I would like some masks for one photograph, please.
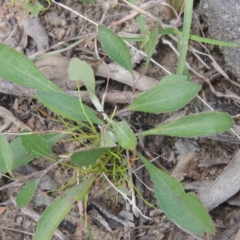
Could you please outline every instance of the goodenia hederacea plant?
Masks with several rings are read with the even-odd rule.
[[[173,221],[175,224],[183,230],[189,233],[200,236],[204,234],[205,232],[214,233],[214,226],[210,216],[205,208],[203,204],[197,196],[193,192],[185,193],[182,185],[173,177],[161,170],[156,167],[146,159],[142,155],[138,153],[138,156],[144,164],[147,169],[154,184],[154,193],[161,210],[165,213],[169,220]]]
[[[0,43],[0,75],[6,79],[11,81],[19,85],[31,88],[37,90],[37,94],[35,97],[46,106],[50,109],[56,113],[75,121],[90,121],[102,125],[103,123],[94,113],[90,108],[83,104],[80,104],[78,99],[68,95],[51,82],[47,77],[43,75],[35,65],[23,54],[5,45]]]
[[[200,86],[189,81],[187,81],[187,77],[183,75],[170,75],[161,80],[158,86],[150,89],[143,93],[129,105],[127,109],[133,111],[146,112],[158,114],[173,111],[185,106],[188,103],[195,97],[200,89]],[[196,114],[180,118],[176,120],[138,134],[138,136],[155,135],[163,135],[185,137],[194,137],[211,135],[224,132],[230,128],[233,124],[232,118],[227,113],[211,112],[206,112],[204,113]]]

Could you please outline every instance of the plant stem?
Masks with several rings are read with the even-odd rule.
[[[184,18],[183,31],[181,38],[180,36],[179,51],[179,56],[177,70],[177,74],[183,74],[185,66],[187,52],[191,26],[192,16],[193,0],[185,0],[184,14]]]

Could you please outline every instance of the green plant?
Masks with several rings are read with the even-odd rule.
[[[54,85],[37,69],[33,63],[22,54],[0,43],[0,75],[20,85],[36,89],[37,93],[35,97],[40,102],[63,118],[67,131],[61,132],[39,134],[32,132],[24,132],[9,144],[4,135],[0,136],[0,148],[5,150],[0,151],[0,173],[8,173],[14,178],[13,170],[40,156],[58,162],[57,157],[51,150],[52,145],[69,134],[88,148],[71,154],[71,163],[64,166],[78,170],[82,183],[68,189],[62,197],[57,197],[54,201],[42,214],[34,239],[50,239],[55,229],[77,201],[85,199],[94,181],[102,173],[111,177],[119,190],[120,180],[126,179],[128,166],[122,156],[122,151],[137,151],[137,138],[144,136],[158,134],[170,136],[193,137],[210,135],[224,132],[232,126],[233,121],[228,114],[217,112],[207,112],[186,116],[140,133],[135,134],[126,121],[119,122],[114,120],[114,116],[110,117],[105,114],[99,101],[95,94],[95,78],[92,70],[86,63],[75,58],[71,60],[69,67],[69,74],[72,81],[80,80],[85,84],[91,100],[96,109],[103,114],[104,121],[96,115],[92,109],[83,104],[80,97],[76,99],[68,95]],[[138,20],[145,35],[142,39],[146,47],[148,64],[159,32],[177,34],[179,38],[179,46],[180,54],[177,74],[164,77],[157,86],[143,93],[124,109],[128,111],[148,112],[157,114],[174,111],[184,106],[192,100],[200,90],[200,86],[190,81],[186,69],[185,63],[188,40],[192,37],[189,31],[190,26],[188,13],[192,7],[192,1],[186,1],[185,19],[187,23],[182,33],[173,29],[157,29],[148,31],[140,14]],[[156,198],[163,212],[179,227],[192,234],[201,235],[207,231],[214,234],[214,227],[210,217],[203,205],[194,193],[185,193],[179,182],[147,161],[141,154],[137,153],[139,158],[147,168],[154,184]],[[134,78],[129,51],[122,39],[105,26],[99,26],[99,39],[105,52],[116,62],[127,69]],[[39,179],[35,179],[24,186],[20,191],[16,199],[17,206],[22,207],[29,203],[39,183]],[[75,121],[76,126],[72,126],[69,120]],[[198,38],[199,41],[211,41],[204,39]],[[111,170],[107,166],[110,162],[112,166]]]
[[[36,17],[42,12],[49,9],[51,5],[51,1],[49,0],[47,0],[45,1],[47,5],[46,8],[41,2],[37,0],[30,0],[22,1],[18,2],[18,4],[16,0],[13,0],[12,3],[14,6],[17,3],[18,5],[19,7],[23,8],[26,13],[28,13],[32,14]]]

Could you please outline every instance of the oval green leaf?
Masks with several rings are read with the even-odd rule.
[[[33,158],[38,157],[38,155],[34,153],[30,153],[26,150],[22,144],[21,139],[21,137],[17,137],[17,138],[11,141],[10,146],[11,150],[13,154],[13,170],[30,162]],[[47,145],[51,148],[58,140],[62,139],[65,135],[64,133],[44,133],[46,134],[41,134],[41,139],[42,137],[45,142],[46,140]]]
[[[206,136],[224,132],[230,128],[234,124],[233,120],[227,113],[223,113],[215,111],[216,112],[207,112],[196,114],[191,115],[183,117],[171,122],[167,123],[163,125],[141,133],[139,135],[143,136],[150,135],[162,135],[182,137],[193,137]]]
[[[103,148],[94,148],[87,150],[80,151],[73,154],[72,153],[71,160],[72,162],[80,166],[85,166],[87,167],[91,165],[94,165],[100,156],[105,152],[111,148],[107,148],[101,147]]]
[[[37,179],[29,182],[20,189],[16,198],[16,203],[19,208],[21,208],[27,205],[31,200],[34,195],[35,192],[39,183],[39,179]]]
[[[42,213],[41,217],[38,222],[38,226],[34,237],[33,240],[51,240],[53,233],[64,218],[75,204],[76,201],[79,201],[83,199],[89,191],[90,188],[95,179],[96,178],[92,177],[82,182],[78,185],[73,187],[72,188],[65,192],[64,196],[55,198],[51,205]]]
[[[16,168],[24,165],[31,161],[33,158],[38,157],[38,155],[33,153],[29,153],[24,147],[22,144],[21,139],[22,138],[18,137],[17,138],[11,141],[10,146],[11,149],[13,154],[13,170],[16,169]]]
[[[150,175],[151,179],[154,183],[154,192],[158,203],[162,211],[166,214],[167,218],[174,222],[175,224],[183,230],[189,233],[201,236],[206,232],[214,233],[214,226],[210,216],[205,208],[203,204],[200,200],[195,194],[191,192],[186,194],[181,183],[180,183],[174,178],[163,171],[156,167],[140,154],[137,154],[146,167]]]
[[[31,1],[24,1],[21,5],[24,9],[27,12],[31,13],[36,17],[38,16],[40,12],[45,10],[45,7],[38,1],[33,2],[35,3],[31,3]],[[49,2],[48,4],[50,4]]]
[[[101,43],[103,49],[108,55],[111,59],[126,69],[133,75],[132,65],[131,60],[131,58],[129,50],[123,40],[115,33],[106,27],[104,26],[99,26],[99,39]]]
[[[13,176],[12,172],[13,168],[13,154],[8,141],[5,135],[0,135],[0,173],[4,173],[8,172],[11,176]]]
[[[154,113],[158,114],[163,113],[174,111],[184,106],[192,100],[196,96],[198,92],[201,88],[201,86],[182,79],[186,79],[186,76],[180,75],[172,75],[166,77],[160,81],[159,85],[152,88],[143,93],[136,99],[132,103],[128,108],[129,110],[134,111]]]
[[[77,58],[72,58],[70,61],[68,70],[69,74],[70,80],[75,81],[79,81],[83,82],[89,92],[95,94],[95,79],[93,70],[90,65],[83,61]]]
[[[132,151],[136,149],[137,141],[135,136],[131,128],[125,121],[120,121],[122,122],[114,122],[113,125],[113,129],[118,142],[121,147],[125,149],[132,150]]]
[[[22,145],[23,145],[26,150],[27,151],[37,156],[45,156],[49,157],[53,156],[51,149],[44,139],[39,135],[35,134],[30,134],[28,135],[22,135],[20,136]]]
[[[111,148],[116,146],[116,138],[113,132],[109,130],[105,127],[101,127],[101,138],[100,147],[107,147]]]

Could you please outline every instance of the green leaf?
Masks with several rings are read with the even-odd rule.
[[[155,49],[157,37],[158,37],[158,29],[154,29],[152,30],[151,31],[149,37],[149,41],[147,43],[146,51],[147,57],[147,61],[146,66],[148,66],[152,55]]]
[[[47,107],[54,112],[66,118],[73,120],[77,122],[86,121],[87,123],[88,119],[93,123],[97,124],[102,125],[103,123],[94,113],[90,108],[83,104],[82,103],[82,108],[79,100],[63,92],[49,91],[42,91],[38,93],[38,99]]]
[[[191,35],[191,33],[189,39],[199,42],[215,45],[229,47],[238,47],[239,45],[235,43],[221,41],[219,40],[206,38],[195,35]]]
[[[190,33],[189,39],[195,41],[209,44],[221,46],[230,47],[236,47],[239,45],[235,43],[226,42],[213,39],[206,38],[195,35],[191,35]],[[159,34],[175,34],[181,36],[182,34],[182,32],[172,28],[167,28],[163,29],[159,29]]]
[[[26,150],[22,144],[21,139],[21,137],[17,137],[17,138],[11,141],[10,146],[11,150],[13,154],[13,170],[28,163],[29,162],[34,158],[38,157],[38,155],[34,153],[30,153]],[[63,138],[66,135],[63,133],[44,133],[46,134],[41,134],[41,136],[46,142],[50,148],[59,140]]]
[[[24,187],[20,189],[16,198],[16,203],[19,208],[21,208],[27,205],[31,200],[34,195],[36,190],[39,183],[39,179],[28,182],[25,186],[24,184]]]
[[[214,226],[210,216],[205,208],[203,204],[197,196],[193,193],[185,193],[182,185],[174,178],[156,167],[141,155],[137,154],[146,167],[150,175],[151,179],[154,183],[154,192],[158,203],[161,209],[171,221],[172,221],[179,227],[189,233],[201,236],[206,232],[214,233]]]
[[[140,136],[153,135],[165,135],[170,136],[187,137],[191,137],[206,136],[224,132],[230,128],[234,123],[231,117],[226,113],[222,113],[216,111],[212,112],[205,112],[182,117],[173,121],[147,131],[145,131],[139,134]]]
[[[133,72],[132,67],[131,58],[129,50],[123,40],[115,33],[106,27],[104,26],[99,26],[99,39],[102,45],[103,50],[107,53],[110,58],[117,63],[129,71],[132,75],[133,77]]]
[[[80,166],[85,166],[87,167],[91,165],[94,165],[98,159],[102,154],[110,149],[111,148],[106,147],[103,147],[99,148],[94,148],[87,150],[80,151],[73,154],[72,153],[71,160],[72,162]]]
[[[0,135],[0,173],[3,173],[8,172],[13,178],[13,172],[12,174],[13,166],[13,156],[12,151],[9,145],[9,143],[5,135]]]
[[[88,93],[89,97],[89,98],[91,102],[94,106],[96,110],[100,113],[104,113],[104,110],[102,104],[99,99],[96,95],[90,92]]]
[[[23,145],[26,150],[27,151],[31,153],[35,154],[38,156],[46,156],[50,157],[53,156],[51,149],[44,139],[39,135],[35,134],[31,134],[29,135],[22,135],[20,136],[22,145]]]
[[[189,0],[185,2],[184,7],[184,18],[182,35],[178,41],[178,47],[179,53],[177,69],[176,73],[179,74],[183,74],[186,67],[186,59],[188,47],[188,45],[190,34],[191,24],[192,20],[193,4],[193,0]]]
[[[55,85],[46,77],[42,74],[34,64],[23,54],[1,43],[0,44],[0,76],[17,84],[23,86],[35,89],[44,91],[45,90],[52,91],[50,90],[60,91],[60,89]]]
[[[113,129],[116,137],[121,147],[125,149],[132,150],[132,151],[136,149],[137,141],[135,136],[131,128],[125,121],[120,121],[122,122],[114,122],[113,125]]]
[[[88,91],[94,94],[95,94],[95,79],[93,70],[90,65],[83,61],[77,58],[72,58],[70,61],[69,67],[68,69],[70,80],[75,81],[82,81],[86,87]]]
[[[192,100],[196,96],[198,92],[201,88],[201,86],[191,82],[187,81],[187,77],[183,75],[172,75],[164,78],[160,81],[159,85],[152,88],[148,90],[143,93],[128,106],[128,109],[132,111],[146,112],[160,114],[158,113],[162,113],[174,111],[184,106]]]
[[[23,2],[22,1],[21,5],[24,9],[25,10],[31,13],[36,17],[40,14],[39,13],[45,9],[43,5],[38,1],[37,0],[33,2],[34,1],[28,0]]]
[[[173,28],[160,28],[158,32],[160,35],[164,35],[173,34],[179,35],[183,33]]]
[[[50,240],[54,232],[58,226],[71,209],[75,204],[76,201],[80,201],[81,200],[85,197],[93,183],[95,179],[96,178],[92,177],[82,182],[78,185],[73,187],[67,191],[65,192],[64,196],[55,198],[51,205],[42,213],[41,217],[38,222],[38,226],[34,237],[33,240]]]
[[[100,147],[107,147],[111,148],[116,146],[116,138],[113,132],[109,130],[105,127],[101,127],[101,140]]]
[[[150,35],[149,34],[149,32],[148,27],[144,18],[140,12],[139,12],[137,16],[136,15],[136,20],[142,33],[146,36]],[[136,0],[130,0],[128,1],[134,5],[138,5],[137,4]]]
[[[28,153],[28,152],[24,147],[22,144],[21,139],[20,137],[17,138],[11,141],[10,145],[13,155],[13,169],[17,169],[16,168],[24,165],[31,161],[31,160],[39,155],[32,153]]]
[[[49,132],[51,133],[47,133],[41,134],[42,139],[44,139],[48,145],[50,147],[51,147],[61,139],[66,136],[66,133],[56,132]]]

